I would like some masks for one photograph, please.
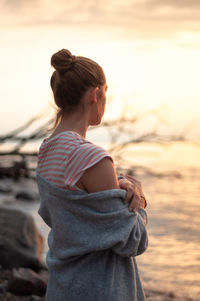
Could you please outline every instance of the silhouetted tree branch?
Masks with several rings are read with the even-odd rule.
[[[184,131],[181,135],[161,135],[157,133],[156,129],[149,131],[151,132],[137,134],[135,127],[138,122],[150,116],[155,116],[162,121],[162,115],[159,110],[154,110],[149,112],[145,112],[142,116],[127,117],[125,113],[123,112],[122,116],[116,120],[104,121],[102,123],[99,127],[103,128],[108,131],[110,145],[108,148],[108,152],[117,159],[122,161],[123,151],[125,148],[133,144],[137,144],[145,142],[167,143],[174,141],[185,141]],[[11,167],[10,165],[10,171],[4,169],[4,167],[0,167],[0,176],[3,176],[4,171],[8,174],[12,175],[14,171],[15,175],[22,174],[28,176],[28,166],[26,158],[37,156],[37,151],[33,150],[29,152],[21,149],[26,145],[33,141],[40,141],[47,136],[49,128],[52,128],[54,123],[54,117],[45,122],[41,121],[43,117],[42,114],[36,116],[15,130],[5,135],[0,137],[0,145],[6,142],[16,143],[10,151],[0,151],[0,156],[7,156],[14,157],[18,156],[21,160],[21,164],[17,165],[15,161]],[[33,124],[37,124],[38,122],[42,123],[26,135],[21,135],[22,131],[29,129]],[[139,167],[150,174],[153,174],[153,171],[141,166]],[[91,130],[97,129],[97,127],[92,127],[88,129]],[[17,166],[20,166],[20,174],[17,170]],[[124,134],[126,134],[126,139],[122,139]]]

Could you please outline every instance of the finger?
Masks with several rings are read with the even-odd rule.
[[[127,203],[131,201],[133,197],[133,191],[128,189],[127,192],[125,200],[125,203]]]
[[[136,211],[137,205],[135,201],[134,200],[134,195],[133,197],[128,208],[130,212],[132,212]]]
[[[147,204],[146,198],[143,196],[141,196],[141,206],[142,208],[146,208]]]
[[[125,178],[132,183],[138,190],[138,193],[141,195],[145,194],[143,192],[141,181],[140,183],[138,180],[132,179],[132,180],[127,177]]]
[[[138,184],[141,185],[141,182],[136,179],[133,177],[129,175],[125,175],[126,178],[133,181],[133,182]]]
[[[141,189],[142,185],[143,184],[139,181],[133,178],[132,179],[131,181],[128,177],[127,179],[129,179],[129,181],[130,181],[136,185],[137,185],[137,187]]]
[[[127,174],[125,176],[131,179],[133,179],[135,178]]]
[[[124,175],[125,178],[132,183],[133,183],[133,181],[132,177],[127,176],[129,175]]]
[[[125,179],[126,179],[134,185],[138,187],[140,189],[141,189],[141,185],[137,180],[129,178],[130,177],[125,177]]]
[[[120,184],[120,188],[122,188],[127,190],[128,187],[132,187],[130,188],[134,191],[135,191],[137,187],[137,191],[139,188],[140,192],[139,191],[140,195],[142,193],[141,186],[138,182],[139,181],[133,180],[130,178],[126,176],[125,175],[123,179],[120,179],[119,184]]]
[[[120,188],[127,190],[129,190],[133,188],[133,184],[131,183],[130,182],[130,181],[124,178],[125,179],[121,179],[119,182]]]
[[[129,178],[131,180],[135,180],[135,178],[129,175],[125,175],[125,177]]]
[[[133,183],[129,180],[125,178],[121,179],[119,183],[120,183],[120,187],[127,189],[129,188],[135,190],[136,186],[137,187],[135,183]]]
[[[138,210],[138,209],[140,206],[140,200],[139,196],[135,194],[131,201],[130,206],[129,204],[129,209],[130,211],[134,211]]]

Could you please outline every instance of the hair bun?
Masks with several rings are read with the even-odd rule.
[[[72,55],[70,51],[66,49],[63,49],[59,51],[52,55],[51,60],[51,64],[55,69],[57,71],[60,73],[66,72],[67,71],[72,68],[75,58],[76,57]]]

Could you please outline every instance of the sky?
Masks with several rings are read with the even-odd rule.
[[[1,103],[0,122],[1,132],[5,133],[19,125],[48,107],[52,99],[49,83],[52,70],[50,66],[50,58],[53,53],[62,48],[68,48],[73,54],[87,56],[95,60],[102,65],[106,73],[108,88],[108,103],[105,118],[114,118],[124,112],[128,114],[142,114],[149,110],[160,109],[168,128],[177,134],[187,127],[190,136],[200,140],[199,121],[200,103],[199,105],[200,89],[199,81],[200,75],[200,1],[190,0],[132,0],[87,0],[83,1],[45,0],[0,0],[0,72],[1,84],[0,95]]]
[[[95,26],[116,28],[129,36],[151,38],[158,37],[163,38],[164,35],[169,37],[177,33],[190,31],[195,32],[199,32],[200,14],[200,2],[197,0],[119,0],[85,0],[84,3],[80,0],[55,0],[1,0],[0,6],[1,10],[1,26],[11,28],[14,26],[47,26],[51,25],[56,26],[74,25],[79,26]]]

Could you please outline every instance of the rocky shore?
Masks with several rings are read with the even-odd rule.
[[[33,217],[29,214],[12,206],[13,202],[23,199],[26,203],[34,201],[38,198],[37,192],[31,191],[25,185],[21,186],[21,189],[14,189],[19,185],[15,182],[10,190],[10,185],[3,185],[7,182],[0,182],[0,192],[1,196],[0,201],[0,301],[41,301],[45,300],[45,295],[48,279],[48,271],[43,261],[44,238],[37,228]],[[149,288],[144,286],[147,299],[147,301],[194,301],[194,299],[181,297],[171,292],[162,291]],[[11,202],[7,202],[10,197]],[[24,186],[27,189],[22,189]],[[5,197],[5,201],[2,201]]]
[[[44,240],[41,234],[36,227],[32,216],[24,212],[1,205],[0,210],[0,300],[17,300],[22,300],[22,296],[27,296],[23,298],[30,298],[25,300],[38,300],[38,297],[44,297],[46,291],[48,276],[48,272],[46,267],[42,260],[42,256]]]
[[[30,291],[25,294],[27,295],[22,294],[22,291],[20,294],[20,290],[18,293],[10,292],[8,288],[7,290],[8,284],[13,278],[13,274],[12,270],[7,270],[1,269],[0,272],[0,300],[3,301],[45,301],[45,297],[34,294],[34,289],[32,292]],[[176,296],[173,292],[167,292],[156,290],[152,290],[146,287],[145,292],[147,301],[194,301],[194,299],[189,298],[185,298]],[[44,270],[45,271],[42,271],[38,274],[44,283],[47,283],[48,276],[48,272]],[[23,280],[19,280],[21,281],[20,287],[21,285],[22,290],[27,286],[27,282],[23,282]]]

